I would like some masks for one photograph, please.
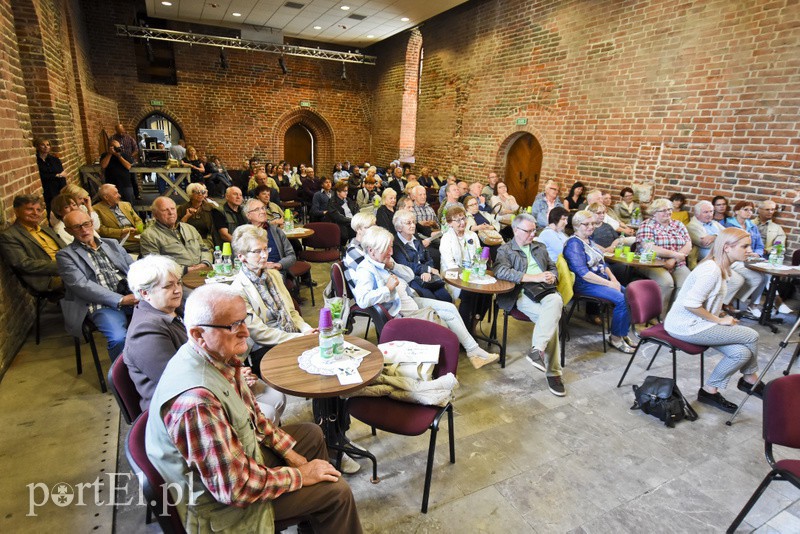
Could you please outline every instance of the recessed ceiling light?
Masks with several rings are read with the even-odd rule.
[[[343,4],[340,8],[342,10],[346,10],[344,11],[350,10],[350,6],[344,5]]]
[[[404,17],[400,19],[402,20],[400,21],[404,22],[408,22],[410,19],[408,17]]]
[[[242,16],[241,13],[237,12],[233,12],[232,15],[232,16],[236,17],[240,17]]]
[[[376,37],[373,35],[367,35],[367,38],[371,38],[369,39]]]
[[[169,7],[172,6],[172,2],[167,1],[163,1],[162,0],[161,5]]]
[[[316,30],[320,30],[323,28],[320,26],[314,26],[313,29]]]

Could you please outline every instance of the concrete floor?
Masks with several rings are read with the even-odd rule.
[[[511,320],[507,369],[495,365],[476,371],[462,356],[455,409],[456,464],[448,464],[446,418],[439,437],[428,514],[419,513],[429,435],[413,438],[380,433],[374,438],[366,426],[354,420],[349,437],[378,456],[380,483],[371,484],[369,461],[361,461],[364,469],[348,478],[357,500],[362,522],[367,532],[723,532],[768,470],[763,454],[760,400],[751,398],[731,428],[724,425],[728,415],[695,402],[699,381],[699,362],[686,355],[679,356],[679,384],[701,417],[696,422],[682,422],[670,430],[653,417],[629,409],[633,398],[630,386],[641,382],[647,374],[670,376],[672,362],[667,354],[660,355],[650,373],[644,370],[649,357],[638,357],[622,389],[615,386],[629,357],[612,349],[603,355],[599,331],[578,317],[573,318],[564,377],[569,395],[560,399],[548,393],[543,376],[522,357],[530,342],[531,325]],[[143,505],[110,506],[109,472],[129,473],[122,446],[127,429],[110,394],[101,394],[88,351],[84,346],[84,374],[76,378],[72,341],[63,332],[59,311],[52,307],[45,312],[42,344],[35,346],[32,334],[0,385],[0,421],[5,431],[0,438],[0,473],[0,532],[159,532],[156,524],[145,526]],[[785,482],[773,483],[741,527],[741,531],[800,533],[800,492]],[[766,363],[788,331],[785,325],[776,336],[758,325],[754,326],[762,335],[760,362]],[[291,398],[283,422],[311,421],[310,401]],[[117,501],[136,498],[136,482],[118,478]],[[56,505],[59,481],[69,484],[72,502],[64,507]],[[780,356],[767,378],[780,376],[793,349],[789,347]],[[315,266],[317,305],[327,274],[326,266]],[[745,396],[732,385],[724,394],[736,403]],[[307,302],[302,311],[313,325],[317,312]],[[712,352],[707,358],[707,373],[717,363],[719,355]],[[81,503],[79,483],[92,484],[99,477],[103,485],[85,486]],[[355,333],[363,336],[365,323],[358,321]],[[105,350],[101,349],[105,371],[109,364]]]

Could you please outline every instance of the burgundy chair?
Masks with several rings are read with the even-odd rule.
[[[120,411],[126,423],[130,424],[139,417],[142,411],[140,403],[141,397],[132,380],[122,354],[120,354],[112,364],[107,377],[109,387],[120,408]]]
[[[800,375],[790,375],[775,379],[766,386],[763,399],[763,421],[762,425],[766,459],[772,469],[762,481],[744,507],[727,530],[728,534],[734,532],[772,481],[777,480],[787,481],[800,490],[800,459],[787,459],[776,461],[773,455],[772,446],[776,445],[800,450],[800,425],[796,424],[800,417]]]
[[[146,453],[145,442],[145,430],[148,418],[148,411],[144,411],[134,422],[130,430],[125,445],[126,455],[131,466],[138,477],[142,484],[142,493],[147,500],[148,521],[151,514],[155,515],[164,534],[185,534],[186,532],[176,507],[170,502],[163,503],[163,495],[169,494],[162,476],[151,463]],[[306,516],[275,521],[275,531],[280,532],[289,527],[307,520]]]
[[[626,299],[629,306],[632,324],[645,324],[654,319],[659,320],[657,324],[646,329],[639,333],[640,340],[626,367],[616,387],[620,387],[640,348],[647,343],[654,343],[658,346],[647,368],[649,370],[662,347],[666,347],[671,351],[673,359],[673,379],[677,381],[677,351],[680,350],[688,354],[700,356],[700,383],[704,385],[704,353],[709,347],[685,342],[671,336],[667,333],[659,319],[662,309],[661,291],[657,283],[652,280],[637,280],[628,285],[626,291]]]
[[[325,263],[336,261],[340,259],[340,230],[337,224],[326,222],[318,222],[314,223],[308,223],[304,227],[308,229],[314,230],[314,234],[304,239],[303,244],[304,246],[300,253],[300,258],[308,262]],[[311,247],[312,251],[307,247]]]
[[[450,455],[450,463],[455,463],[455,449],[453,419],[453,408],[451,402],[444,407],[422,405],[398,401],[387,397],[351,397],[347,402],[347,408],[351,416],[371,426],[375,436],[375,428],[400,435],[417,436],[431,430],[421,510],[423,514],[427,512],[436,440],[441,418],[447,412],[448,420]],[[405,340],[419,343],[441,345],[439,362],[434,369],[433,377],[437,378],[448,373],[456,374],[457,370],[459,350],[459,341],[455,334],[448,329],[432,322],[410,318],[391,319],[385,326],[380,337],[381,343],[399,340]]]
[[[312,307],[315,307],[315,300],[313,287],[314,283],[311,272],[311,266],[309,262],[298,260],[287,270],[291,276],[291,280],[287,280],[292,287],[287,288],[296,296],[299,297],[299,289],[300,285],[304,285],[308,287],[311,295]]]
[[[94,339],[94,332],[98,330],[87,314],[87,316],[82,326],[82,333],[85,341],[89,344],[102,393],[107,392],[106,384],[96,345]],[[81,340],[77,337],[73,337],[75,350],[77,374],[81,376],[82,372]]]

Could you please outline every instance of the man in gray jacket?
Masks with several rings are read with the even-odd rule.
[[[499,248],[493,274],[499,279],[513,282],[517,285],[514,291],[496,296],[498,305],[508,312],[515,307],[529,318],[535,324],[532,336],[531,347],[526,356],[532,365],[545,373],[550,392],[557,396],[564,396],[566,392],[561,376],[562,370],[560,361],[559,322],[563,308],[563,303],[560,294],[556,291],[557,271],[555,263],[550,260],[545,246],[533,241],[536,230],[536,220],[531,214],[519,214],[512,223],[513,239]]]
[[[94,324],[107,340],[109,357],[112,361],[123,351],[127,328],[128,318],[132,312],[132,306],[139,301],[127,289],[124,295],[118,292],[123,287],[127,288],[127,284],[119,285],[126,278],[129,266],[134,261],[115,239],[95,238],[92,221],[89,215],[78,209],[66,214],[63,220],[67,231],[75,238],[71,244],[56,254],[58,269],[66,290],[66,295],[62,302],[66,330],[70,335],[80,338],[85,317],[89,314]]]

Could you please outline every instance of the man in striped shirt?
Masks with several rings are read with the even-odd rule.
[[[242,355],[246,353],[249,334],[246,324],[247,314],[244,300],[232,289],[220,283],[197,288],[187,300],[184,320],[189,340],[170,361],[163,373],[152,399],[146,434],[147,455],[166,482],[174,484],[193,499],[175,504],[188,532],[216,530],[221,526],[233,532],[263,531],[274,520],[308,518],[315,532],[338,533],[360,533],[362,529],[351,490],[340,474],[328,461],[327,448],[320,427],[311,423],[275,427],[261,412],[242,372]]]

